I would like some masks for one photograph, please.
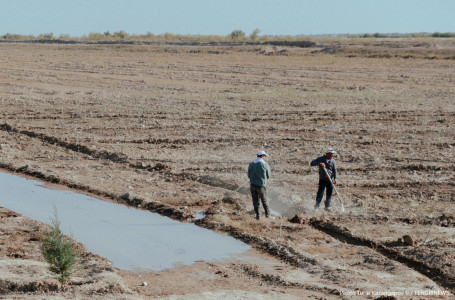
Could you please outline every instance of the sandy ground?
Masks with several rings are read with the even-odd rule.
[[[39,239],[33,237],[44,226],[7,210],[2,211],[0,297],[32,299],[106,297],[122,299],[147,298],[188,299],[291,299],[305,297],[319,299],[374,299],[388,296],[403,299],[449,298],[455,291],[455,230],[454,143],[455,107],[455,39],[393,39],[389,40],[319,40],[312,48],[224,45],[219,46],[51,44],[0,43],[0,101],[1,105],[0,138],[0,166],[4,169],[149,210],[233,236],[251,245],[254,249],[228,261],[202,262],[157,272],[129,272],[112,268],[108,261],[89,253],[73,285],[61,286],[47,269],[39,253]],[[245,169],[260,148],[268,152],[272,173],[269,185],[270,203],[277,216],[272,220],[254,220]],[[329,145],[337,150],[338,186],[346,211],[341,213],[339,198],[333,197],[332,213],[313,211],[318,172],[307,163],[322,154]],[[197,211],[205,211],[206,218],[195,219]],[[92,279],[94,273],[103,278]]]

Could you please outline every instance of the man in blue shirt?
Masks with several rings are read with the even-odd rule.
[[[311,166],[319,166],[319,185],[316,197],[316,202],[315,207],[316,211],[319,207],[323,197],[325,189],[327,189],[325,205],[325,210],[330,210],[331,198],[333,190],[333,186],[332,183],[336,185],[337,172],[335,160],[334,161],[333,156],[337,153],[332,148],[327,148],[325,155],[317,158],[310,163]],[[331,178],[327,177],[327,173]]]
[[[248,169],[248,176],[250,180],[250,190],[252,195],[252,199],[255,213],[256,213],[256,219],[259,220],[261,215],[259,208],[260,204],[259,199],[261,200],[265,211],[266,218],[270,218],[270,211],[268,203],[266,185],[267,187],[267,179],[270,178],[271,174],[270,166],[268,164],[265,160],[268,155],[262,150],[257,153],[257,157],[254,161],[249,164]]]

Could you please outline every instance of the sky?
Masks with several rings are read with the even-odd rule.
[[[96,33],[123,31],[129,34],[144,34],[148,32],[155,34],[169,33],[199,35],[227,35],[234,30],[243,30],[248,36],[256,29],[260,30],[259,35],[308,35],[331,34],[444,32],[455,32],[455,0],[449,0],[70,0],[0,0],[0,36],[7,33],[27,35],[35,35],[52,33],[56,36],[67,34],[76,37]]]

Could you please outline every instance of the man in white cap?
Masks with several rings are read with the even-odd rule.
[[[257,157],[254,161],[249,164],[248,169],[248,176],[250,180],[250,190],[252,195],[252,199],[255,213],[256,213],[256,219],[260,220],[260,209],[259,211],[260,204],[259,199],[261,200],[265,211],[266,218],[270,218],[270,210],[268,205],[267,192],[266,185],[267,187],[267,180],[271,175],[271,170],[269,164],[265,160],[267,156],[266,152],[261,150],[257,152]]]
[[[331,198],[333,190],[332,182],[336,185],[337,172],[335,160],[334,161],[333,156],[337,153],[332,148],[327,148],[325,155],[321,156],[314,160],[309,164],[312,166],[319,166],[319,185],[316,197],[315,209],[318,209],[322,200],[324,193],[325,189],[327,189],[325,205],[325,210],[330,210]],[[330,176],[330,180],[327,176],[327,174]],[[326,175],[325,169],[327,171]]]

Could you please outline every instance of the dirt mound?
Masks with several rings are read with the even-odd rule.
[[[441,216],[436,219],[438,225],[444,227],[454,227],[455,225],[455,217],[454,215],[450,215],[442,214]]]
[[[280,47],[274,46],[264,46],[262,47],[257,52],[260,54],[267,55],[265,56],[276,55],[288,55],[288,50],[285,49]]]
[[[404,237],[403,235],[403,239],[402,237],[404,243],[409,246],[415,246],[416,244],[415,238],[413,238],[413,237],[409,235],[405,235]]]
[[[288,221],[295,224],[305,224],[306,220],[302,217],[298,215],[293,216],[295,217],[289,219]]]

